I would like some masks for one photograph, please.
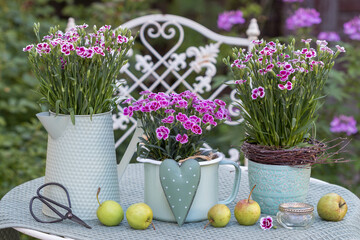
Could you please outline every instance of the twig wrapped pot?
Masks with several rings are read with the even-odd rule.
[[[321,104],[320,100],[324,95],[322,91],[329,73],[334,64],[334,60],[341,52],[345,52],[344,48],[337,46],[336,52],[329,48],[326,41],[317,41],[315,50],[311,45],[311,39],[303,40],[304,47],[298,50],[295,49],[295,40],[287,45],[278,42],[253,41],[254,46],[250,53],[249,51],[234,49],[232,62],[229,57],[223,61],[228,64],[236,79],[237,96],[239,100],[239,106],[242,111],[245,122],[245,130],[247,137],[242,149],[249,162],[249,177],[250,189],[255,183],[257,187],[253,194],[253,199],[260,204],[263,213],[276,214],[278,206],[281,202],[298,201],[305,201],[307,193],[311,169],[311,165],[317,162],[318,158],[323,155],[325,145],[311,140],[310,132],[314,125],[317,117],[317,111]]]

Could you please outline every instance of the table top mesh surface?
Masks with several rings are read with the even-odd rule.
[[[348,211],[344,219],[339,222],[328,222],[320,219],[315,209],[315,222],[308,230],[291,230],[280,227],[265,231],[261,229],[258,223],[252,226],[240,226],[233,215],[233,210],[237,201],[246,198],[249,192],[247,171],[242,168],[241,184],[236,200],[228,206],[232,213],[231,220],[225,228],[215,228],[210,226],[203,230],[206,221],[194,223],[187,223],[180,227],[175,223],[155,221],[156,231],[150,227],[145,230],[132,230],[125,218],[119,226],[113,227],[104,227],[98,220],[86,221],[93,229],[87,229],[71,221],[67,220],[60,223],[46,224],[36,222],[29,213],[29,201],[35,194],[38,187],[44,182],[44,178],[39,178],[25,183],[11,190],[0,202],[0,228],[21,227],[76,239],[94,239],[99,240],[104,239],[108,240],[115,239],[291,239],[295,240],[308,239],[330,240],[335,239],[360,239],[360,199],[355,195],[343,187],[322,182],[311,180],[307,202],[315,206],[322,195],[332,192],[336,192],[344,198],[348,205]],[[143,202],[143,164],[130,164],[127,169],[120,183],[121,205],[125,211],[132,203]],[[224,200],[230,193],[235,173],[229,168],[220,166],[219,173],[219,197]],[[41,214],[41,204],[34,205],[36,213]],[[8,234],[0,232],[0,239],[5,239]]]

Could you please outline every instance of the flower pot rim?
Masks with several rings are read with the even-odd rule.
[[[214,153],[218,155],[218,157],[212,160],[208,161],[200,161],[199,164],[201,166],[205,166],[220,162],[220,161],[224,159],[224,154],[220,152],[218,152]],[[136,161],[143,163],[148,163],[156,165],[161,165],[162,161],[154,160],[155,159],[150,159],[139,157],[137,157]]]
[[[293,167],[298,168],[311,168],[311,164],[309,163],[304,164],[300,165],[299,164],[297,165],[284,165],[286,164],[282,165],[272,164],[261,163],[247,159],[247,160],[253,164],[264,165],[268,168],[280,168],[285,169],[290,167],[295,168]]]
[[[113,110],[108,111],[103,113],[99,113],[90,115],[91,114],[85,115],[73,115],[78,118],[79,117],[91,117],[89,116],[95,117],[105,115],[111,114]],[[62,114],[60,113],[56,116],[69,117],[70,117],[70,114]],[[57,114],[56,113],[49,110],[49,114],[53,116]]]

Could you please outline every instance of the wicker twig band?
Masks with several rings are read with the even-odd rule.
[[[244,142],[241,149],[247,159],[259,163],[275,165],[304,165],[308,164],[312,165],[316,163],[319,158],[326,150],[326,144],[315,141],[308,142],[313,145],[311,147],[295,148],[288,149],[271,147],[272,146],[264,146],[255,144],[251,144],[247,142]]]

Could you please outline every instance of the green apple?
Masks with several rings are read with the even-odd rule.
[[[97,194],[97,200],[99,204],[99,206],[96,213],[98,218],[101,223],[107,226],[115,226],[120,224],[124,217],[124,212],[120,204],[114,201],[110,200],[108,200],[102,203],[100,203],[98,196],[100,192],[100,188],[99,187]]]
[[[335,193],[329,193],[325,195],[324,195],[319,201],[317,205],[317,209],[319,216],[325,220],[330,221],[339,221],[343,219],[347,212],[348,208],[348,207],[345,201],[342,197]]]
[[[206,228],[209,223],[213,226],[216,227],[225,227],[228,223],[230,220],[231,216],[231,212],[229,208],[224,204],[215,204],[208,212],[208,218],[209,222],[205,225],[204,229]]]
[[[153,214],[152,210],[147,204],[143,203],[137,203],[132,205],[127,209],[126,213],[126,217],[129,224],[132,228],[141,230],[145,229],[151,224],[153,225],[154,231],[155,229],[153,222],[152,224]]]
[[[251,226],[249,225],[254,225],[258,220],[261,214],[261,209],[259,205],[256,201],[250,199],[250,197],[256,185],[255,184],[249,195],[248,199],[244,199],[239,201],[236,205],[234,211],[234,213],[235,217],[240,225]]]

